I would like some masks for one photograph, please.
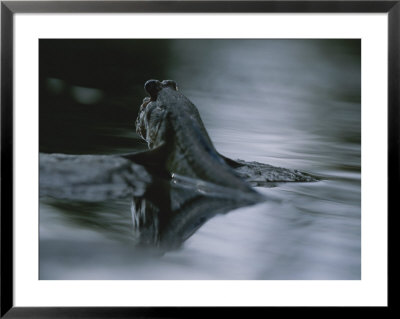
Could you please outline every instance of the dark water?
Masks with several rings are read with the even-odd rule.
[[[281,183],[273,188],[256,188],[260,192],[279,200],[235,209],[224,215],[217,215],[206,222],[178,249],[159,255],[137,247],[132,225],[130,197],[101,202],[66,201],[44,198],[40,199],[40,279],[361,279],[361,141],[360,40],[157,40],[151,41],[105,40],[40,40],[40,151],[47,153],[88,154],[112,154],[143,149],[147,147],[134,132],[133,124],[141,101],[144,96],[143,83],[150,78],[174,79],[183,93],[197,106],[211,138],[219,152],[227,156],[311,172],[323,178],[317,183]]]

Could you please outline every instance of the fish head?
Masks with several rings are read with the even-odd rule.
[[[168,125],[168,118],[169,107],[177,98],[177,86],[175,81],[169,80],[165,80],[161,82],[157,80],[150,80],[145,83],[145,89],[150,96],[144,98],[136,120],[136,133],[140,136],[147,142],[150,149],[154,148],[166,141],[166,137]]]

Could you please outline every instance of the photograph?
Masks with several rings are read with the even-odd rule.
[[[39,139],[38,143],[39,185],[39,280],[361,280],[361,38],[302,39],[238,38],[151,38],[145,39],[43,38],[38,40],[39,73]]]

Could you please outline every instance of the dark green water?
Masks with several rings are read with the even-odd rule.
[[[134,123],[139,105],[145,94],[142,84],[149,79],[174,79],[183,93],[197,106],[207,129],[218,151],[226,156],[302,170],[322,176],[323,180],[316,183],[283,183],[274,188],[257,188],[261,192],[282,200],[280,204],[268,202],[240,209],[212,218],[178,249],[159,257],[136,248],[132,224],[129,198],[111,202],[86,203],[42,199],[40,203],[40,279],[360,279],[361,275],[361,62],[360,41],[356,40],[40,40],[40,152],[76,154],[113,154],[145,149],[146,145],[135,133]]]

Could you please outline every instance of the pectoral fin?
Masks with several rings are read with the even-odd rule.
[[[223,154],[218,153],[219,156],[224,160],[226,164],[232,168],[235,168],[233,169],[243,166],[243,164],[229,158],[222,155]]]
[[[165,144],[163,144],[159,146],[148,151],[139,152],[120,155],[120,156],[130,160],[133,162],[146,166],[159,167],[164,167],[166,162],[167,156],[167,148]]]

